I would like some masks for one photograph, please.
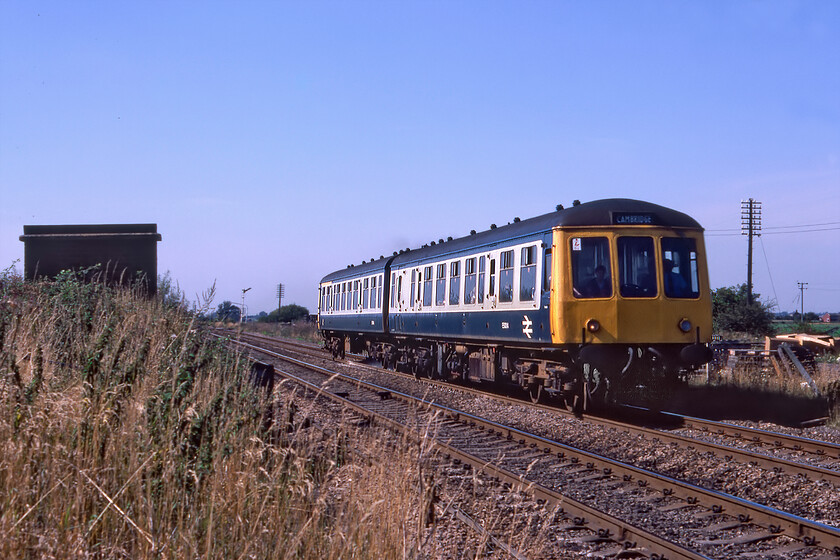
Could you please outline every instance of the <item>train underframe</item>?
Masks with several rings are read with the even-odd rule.
[[[402,337],[383,338],[360,334],[332,333],[326,332],[324,345],[337,359],[349,352],[363,355],[381,363],[384,368],[413,374],[417,377],[500,385],[518,388],[527,392],[533,402],[554,399],[575,412],[588,412],[615,402],[634,402],[655,406],[679,384],[685,382],[688,372],[711,359],[711,352],[705,344],[573,345],[538,347],[520,347],[495,344]]]

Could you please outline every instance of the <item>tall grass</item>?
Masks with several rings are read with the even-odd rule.
[[[7,270],[0,281],[0,558],[394,558],[415,556],[418,532],[417,447],[365,431],[357,433],[352,422],[324,431],[302,428],[302,412],[292,407],[290,391],[279,387],[269,396],[250,386],[246,359],[207,339],[183,310],[131,292],[83,282],[70,273],[52,283],[24,284]],[[350,443],[366,452],[352,453]]]
[[[273,323],[253,322],[243,323],[242,326],[243,331],[248,332],[283,338],[318,344],[323,343],[323,339],[316,323],[309,321],[296,321],[291,323]]]

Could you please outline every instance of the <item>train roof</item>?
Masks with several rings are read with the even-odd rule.
[[[357,278],[363,276],[370,276],[384,272],[386,267],[395,257],[391,256],[382,258],[369,262],[363,263],[359,265],[349,265],[347,268],[336,271],[322,278],[321,283],[339,281],[351,278]]]
[[[532,218],[511,223],[463,237],[406,251],[365,264],[349,267],[326,276],[321,282],[334,281],[379,273],[392,264],[396,266],[418,261],[469,250],[481,246],[487,246],[548,232],[559,227],[587,227],[637,225],[651,225],[677,228],[702,229],[698,222],[686,214],[666,207],[643,201],[620,198],[612,198],[584,203]]]

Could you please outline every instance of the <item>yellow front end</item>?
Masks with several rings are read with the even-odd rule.
[[[712,333],[712,307],[702,230],[666,228],[654,226],[634,226],[636,227],[570,228],[556,229],[553,234],[553,254],[551,290],[551,327],[552,341],[557,345],[580,344],[621,344],[636,345],[709,343]],[[574,278],[572,252],[587,244],[587,238],[598,238],[609,251],[602,251],[604,264],[609,260],[611,290],[607,296],[583,296]],[[620,263],[619,241],[621,237],[638,239],[651,237],[655,262],[655,278],[651,270],[647,295],[630,293],[626,285],[622,285],[619,272],[628,268],[626,253],[624,263]],[[691,291],[691,296],[669,297],[666,293],[666,273],[663,268],[664,254],[662,238],[666,244],[671,240],[692,240],[697,253],[693,256],[691,277],[696,284]]]

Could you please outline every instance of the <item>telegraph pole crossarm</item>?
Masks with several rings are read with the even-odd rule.
[[[278,308],[282,307],[282,300],[285,294],[284,295],[285,290],[285,286],[281,283],[280,282],[277,286]]]
[[[747,275],[747,289],[748,305],[751,305],[753,301],[752,278],[752,269],[753,237],[760,236],[761,226],[761,203],[751,198],[746,201],[741,201],[741,219],[742,235],[748,235],[748,252]]]

